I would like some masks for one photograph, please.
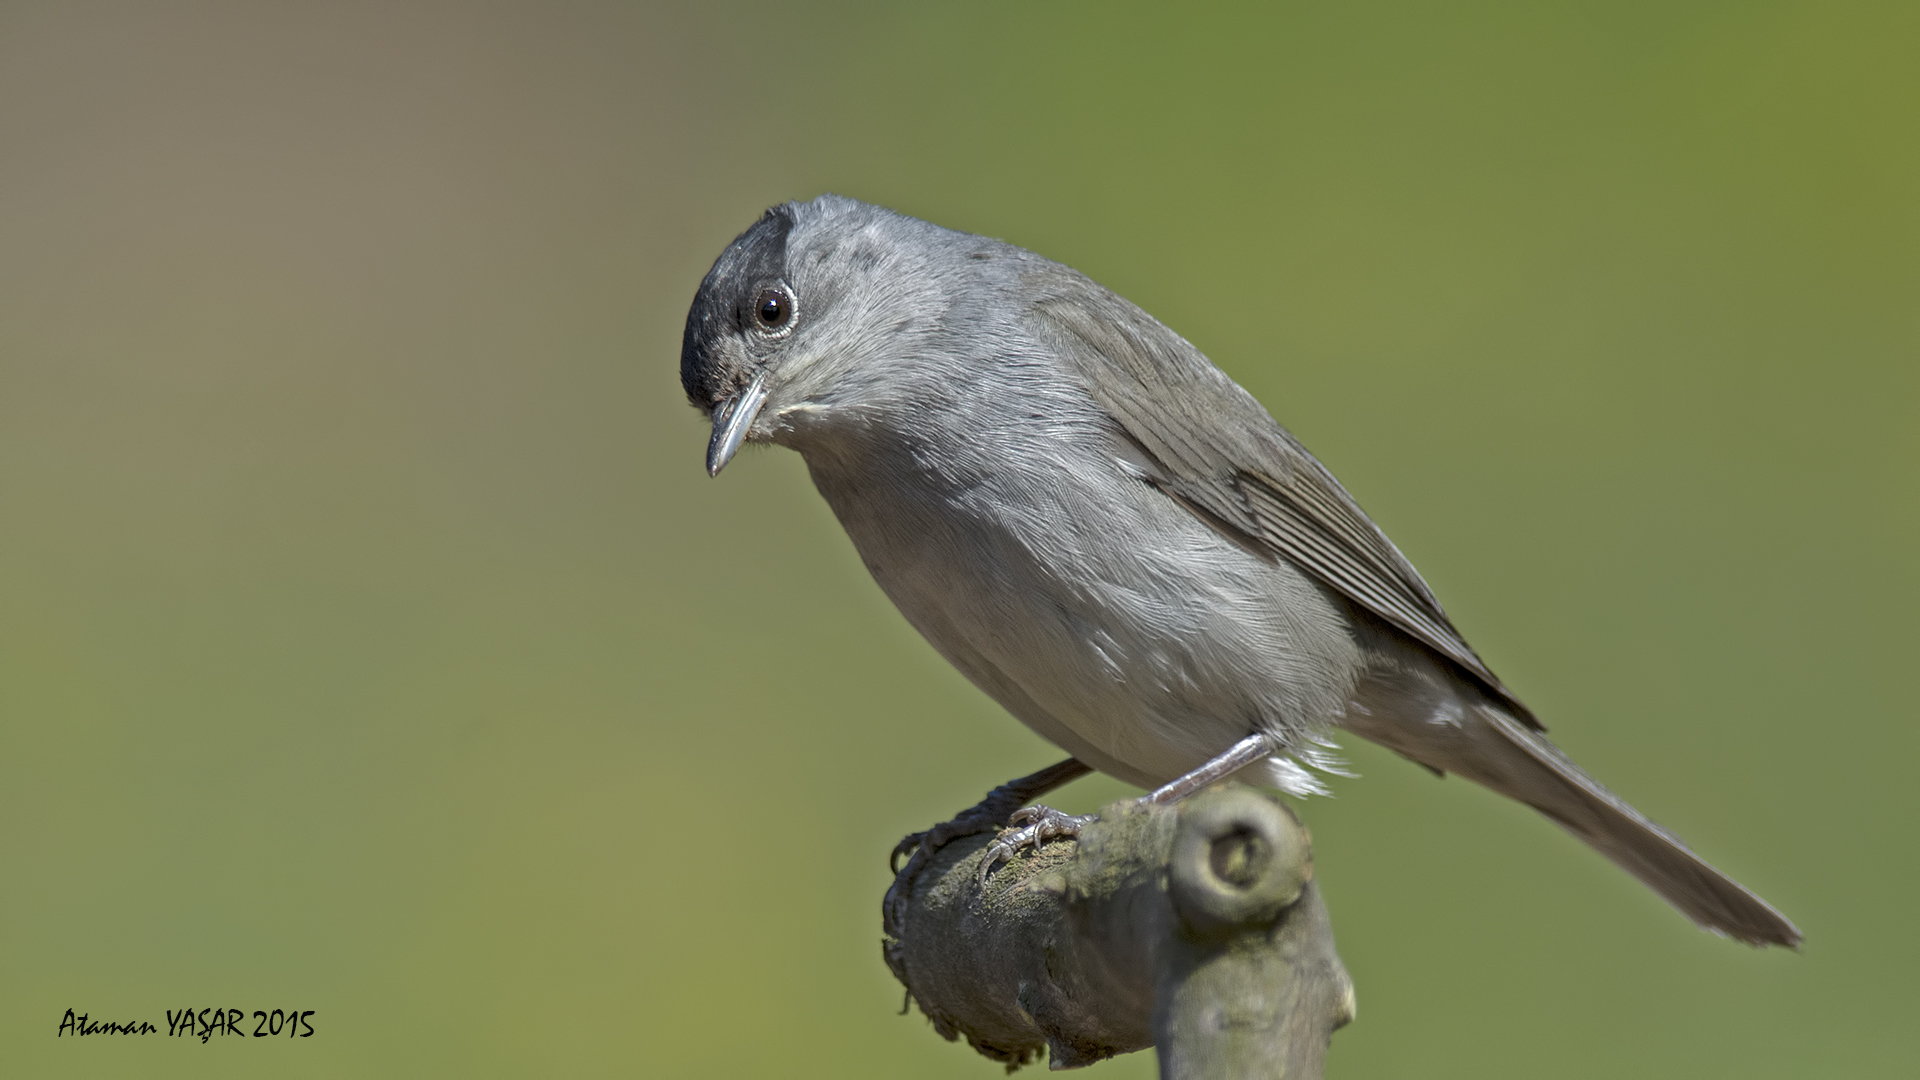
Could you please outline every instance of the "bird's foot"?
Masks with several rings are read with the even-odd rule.
[[[942,847],[954,840],[966,836],[999,831],[1006,826],[1006,815],[990,812],[983,812],[977,807],[972,810],[920,832],[908,834],[900,840],[890,854],[890,869],[898,875],[902,858],[929,858]]]
[[[909,877],[917,876],[918,870],[944,845],[961,837],[1002,830],[1023,805],[1075,779],[1088,774],[1093,770],[1075,759],[1070,758],[1030,775],[1014,779],[997,787],[978,803],[949,820],[924,831],[907,835],[893,848],[889,862],[897,876],[900,872],[900,859],[907,856]]]
[[[1097,820],[1096,815],[1069,815],[1042,804],[1021,808],[1012,814],[1009,827],[1002,831],[984,853],[977,879],[983,886],[998,862],[1016,854],[1024,847],[1032,847],[1037,851],[1047,840],[1078,837],[1083,827]]]

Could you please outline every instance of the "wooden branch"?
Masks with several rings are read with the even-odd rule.
[[[1056,841],[1000,865],[981,886],[977,870],[991,834],[965,836],[902,868],[886,898],[884,951],[889,965],[938,1032],[1014,1069],[1047,1051],[1052,1069],[1081,1066],[1151,1045],[1159,1048],[1161,1077],[1182,1080],[1236,1080],[1251,1077],[1319,1078],[1331,1032],[1354,1018],[1353,984],[1336,954],[1326,912],[1313,885],[1309,834],[1277,799],[1242,785],[1214,787],[1174,806],[1146,806],[1130,800],[1108,807],[1075,841]]]

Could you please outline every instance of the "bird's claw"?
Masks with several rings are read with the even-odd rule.
[[[890,854],[890,868],[897,876],[903,856],[911,863],[913,858],[927,859],[947,844],[962,837],[987,832],[997,832],[1003,830],[1003,819],[975,809],[924,831],[908,834],[899,841]]]
[[[978,873],[978,882],[983,886],[998,863],[1017,854],[1022,848],[1031,847],[1037,851],[1048,840],[1078,837],[1084,826],[1098,819],[1093,815],[1069,815],[1042,804],[1017,809],[1011,816],[1009,827],[1001,831],[983,856]]]
[[[931,829],[906,835],[896,845],[889,855],[890,872],[898,874],[901,858],[910,856],[920,849],[930,835]]]

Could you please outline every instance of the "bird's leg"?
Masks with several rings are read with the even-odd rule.
[[[1010,857],[1026,846],[1037,848],[1049,839],[1077,837],[1082,828],[1096,819],[1095,815],[1069,815],[1043,805],[1021,807],[1010,815],[1008,828],[1002,831],[983,857],[978,878],[983,883],[1000,860]],[[1272,736],[1256,733],[1240,740],[1226,751],[1191,771],[1139,798],[1143,804],[1169,804],[1180,800],[1273,753],[1275,746]]]
[[[898,872],[899,859],[905,854],[916,858],[929,857],[941,847],[959,837],[998,830],[1010,823],[1025,804],[1093,771],[1090,767],[1072,757],[1033,774],[1012,780],[995,788],[979,803],[928,830],[906,836],[897,844],[890,857],[890,865]]]
[[[1240,740],[1226,751],[1198,767],[1142,797],[1141,802],[1161,805],[1176,802],[1214,783],[1255,762],[1272,755],[1275,749],[1275,740],[1267,734],[1255,733]]]

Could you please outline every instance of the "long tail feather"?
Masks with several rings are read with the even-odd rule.
[[[1799,946],[1802,933],[1776,909],[1693,853],[1679,838],[1645,817],[1578,767],[1541,734],[1530,729],[1492,703],[1476,703],[1453,711],[1442,721],[1392,719],[1365,714],[1349,717],[1345,727],[1429,767],[1456,773],[1535,808],[1634,876],[1702,927],[1754,945]]]

